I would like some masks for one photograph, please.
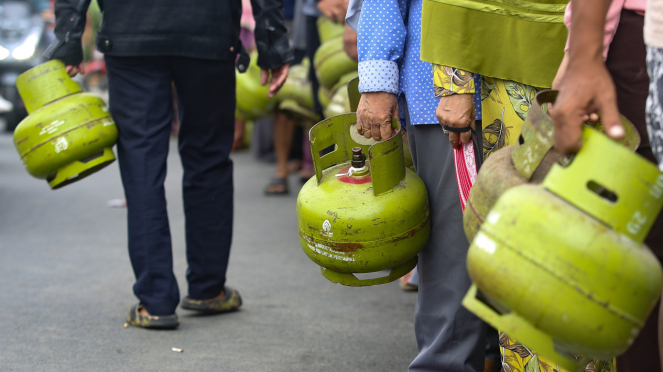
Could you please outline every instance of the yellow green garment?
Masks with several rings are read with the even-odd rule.
[[[532,86],[512,81],[483,76],[481,85],[482,127],[484,159],[499,149],[516,143],[520,134],[522,125],[536,95],[540,89]],[[500,331],[500,349],[502,356],[502,367],[505,372],[561,372],[566,371],[547,359]],[[440,65],[433,65],[434,71],[434,84],[435,94],[440,97],[456,94],[475,94],[475,87],[473,74],[467,71]],[[593,361],[588,364],[585,372],[615,372],[615,360],[610,361]]]

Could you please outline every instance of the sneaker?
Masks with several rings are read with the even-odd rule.
[[[237,291],[229,287],[224,287],[225,294],[224,298],[212,301],[208,300],[197,300],[186,297],[182,300],[181,307],[182,309],[192,310],[208,314],[219,314],[238,310],[242,303],[242,299]]]

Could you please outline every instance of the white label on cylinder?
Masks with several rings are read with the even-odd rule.
[[[486,218],[488,222],[489,222],[492,224],[496,224],[500,218],[501,217],[500,213],[491,211]]]
[[[68,149],[68,143],[65,137],[61,137],[57,139],[54,144],[55,149],[54,149],[56,153],[59,153]]]
[[[490,254],[494,254],[494,253],[496,249],[496,243],[491,239],[483,233],[479,232],[476,237],[474,241],[474,244],[479,248],[485,251]]]

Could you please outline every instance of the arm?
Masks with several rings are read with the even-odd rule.
[[[61,59],[67,67],[67,71],[71,76],[75,76],[79,72],[83,72],[82,68],[83,54],[81,40],[85,27],[86,17],[86,13],[91,0],[56,0],[54,5],[56,21],[54,32],[57,39],[47,49],[43,56],[48,59]]]
[[[273,97],[283,84],[288,74],[289,64],[294,58],[293,54],[290,48],[288,40],[282,12],[283,7],[282,0],[251,0],[254,18],[256,22],[254,33],[258,52],[258,64],[261,68],[261,84],[266,85],[271,75],[271,81],[269,91],[269,96]]]
[[[607,11],[611,0],[584,0],[572,2],[572,18],[569,43],[568,60],[565,72],[559,83],[559,95],[550,113],[555,123],[555,146],[563,152],[577,151],[580,147],[581,126],[584,118],[593,113],[598,111],[608,134],[614,138],[622,138],[625,130],[621,127],[617,105],[615,88],[609,73],[602,58],[603,49],[604,27]]]
[[[475,130],[475,121],[476,113],[474,103],[475,84],[474,80],[474,76],[471,72],[446,66],[434,65],[434,77],[435,95],[441,98],[436,111],[436,116],[439,122],[443,127],[460,128],[465,128],[469,127]],[[445,133],[448,137],[452,147],[459,149],[461,142],[465,144],[471,141],[471,131],[459,133],[445,130]]]
[[[345,23],[345,16],[347,11],[348,5],[348,0],[321,0],[317,3],[317,7],[320,12],[335,23]]]
[[[404,23],[409,2],[405,0],[365,0],[362,5],[357,32],[358,38],[359,74],[360,81],[359,90],[362,94],[357,111],[357,130],[364,136],[375,140],[386,139],[392,137],[391,118],[398,117],[397,95],[400,89],[399,84],[399,68],[404,51],[405,41],[407,30]]]

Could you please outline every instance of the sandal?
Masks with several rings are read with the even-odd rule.
[[[229,287],[224,287],[225,294],[224,298],[213,301],[200,300],[190,299],[189,297],[185,297],[182,301],[181,306],[184,309],[197,311],[206,314],[219,314],[238,310],[242,303],[242,299],[237,291]]]
[[[285,195],[289,194],[288,183],[286,178],[273,177],[270,181],[266,187],[264,191],[265,195]]]
[[[144,328],[155,329],[176,329],[179,325],[179,320],[176,314],[162,316],[144,315],[139,313],[143,306],[140,302],[130,308],[128,312],[126,321],[128,325]]]

